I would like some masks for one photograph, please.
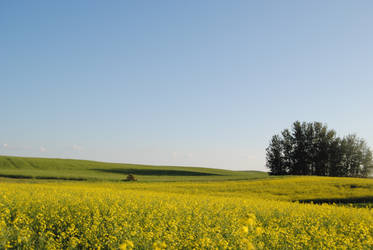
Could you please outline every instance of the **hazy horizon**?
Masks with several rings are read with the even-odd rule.
[[[265,165],[265,150],[272,136],[289,127],[295,120],[324,122],[340,136],[355,133],[373,147],[373,119],[370,113],[373,107],[372,95],[373,91],[372,50],[373,2],[325,1],[302,2],[286,1],[251,2],[243,1],[190,1],[184,2],[164,1],[160,2],[146,1],[127,2],[79,1],[50,2],[46,1],[17,1],[0,3],[0,26],[2,33],[0,40],[0,116],[0,155],[80,159],[110,162],[161,165],[206,167],[236,170],[266,170]]]

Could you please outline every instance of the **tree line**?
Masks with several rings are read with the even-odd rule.
[[[372,157],[372,153],[364,140],[354,135],[349,135],[342,138],[336,136],[336,132],[328,128],[326,125],[319,122],[303,122],[295,121],[290,129],[285,129],[279,134],[272,137],[270,144],[266,149],[266,166],[270,169],[270,173],[274,175],[307,175],[330,176],[340,176],[367,177],[371,168],[373,167]]]

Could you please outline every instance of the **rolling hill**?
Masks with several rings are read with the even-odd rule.
[[[0,156],[0,177],[27,179],[45,179],[68,180],[96,180],[119,181],[125,179],[128,174],[134,174],[139,181],[203,181],[226,180],[242,180],[264,178],[268,176],[268,173],[257,171],[235,171],[209,168],[189,167],[163,166],[144,165],[117,163],[111,163],[83,160],[62,159],[48,158],[35,158],[7,156]]]

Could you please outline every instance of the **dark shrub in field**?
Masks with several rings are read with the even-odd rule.
[[[133,176],[135,175],[130,174],[128,175],[127,175],[126,179],[123,181],[137,181],[137,179]]]

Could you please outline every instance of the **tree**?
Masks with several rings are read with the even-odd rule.
[[[266,160],[267,158],[267,167],[270,168],[271,172],[275,175],[282,175],[287,174],[284,163],[283,158],[282,152],[283,152],[281,140],[279,136],[275,135],[276,136],[273,136],[269,147],[266,149],[267,153]]]
[[[366,177],[373,167],[372,158],[372,153],[364,140],[354,135],[347,136],[342,139],[336,136],[335,130],[329,130],[327,126],[319,122],[307,123],[297,121],[293,123],[291,130],[287,129],[283,130],[280,135],[273,136],[269,145],[266,150],[266,165],[274,175],[283,175],[287,174],[294,175],[308,175],[331,176],[355,176]]]
[[[372,153],[363,139],[359,138],[355,135],[348,135],[342,139],[341,144],[342,156],[341,163],[341,167],[345,176],[367,176],[369,172],[373,165],[372,162]]]

